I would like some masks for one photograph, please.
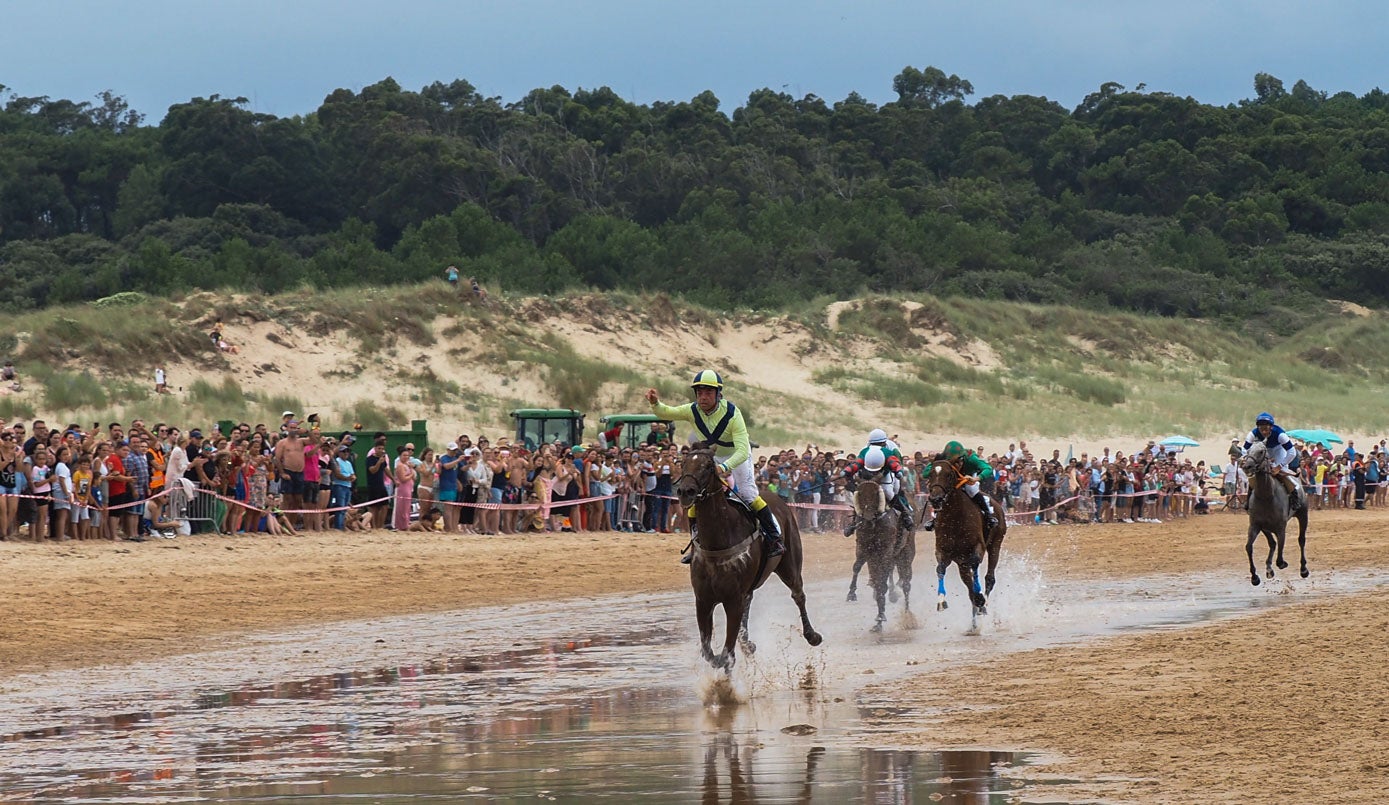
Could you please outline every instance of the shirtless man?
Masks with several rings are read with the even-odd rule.
[[[303,508],[304,493],[305,447],[297,422],[290,421],[286,427],[286,436],[277,443],[274,450],[273,458],[276,470],[281,482],[281,492],[286,509],[293,511]]]

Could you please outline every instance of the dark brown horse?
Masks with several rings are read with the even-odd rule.
[[[695,506],[697,526],[692,548],[691,581],[695,596],[697,624],[700,634],[702,656],[714,667],[730,671],[735,662],[735,643],[741,639],[744,650],[751,655],[757,647],[747,638],[747,624],[754,590],[766,579],[765,546],[756,522],[740,507],[727,499],[727,489],[718,472],[712,451],[699,443],[682,458],[681,473],[675,488],[682,506]],[[811,646],[818,646],[823,639],[812,627],[807,614],[801,572],[803,552],[798,526],[787,504],[774,494],[766,500],[781,528],[786,553],[774,559],[774,571],[789,589],[801,616],[804,637]],[[723,650],[715,656],[710,646],[714,607],[722,605],[727,622]]]
[[[881,485],[873,480],[859,480],[855,495],[855,509],[859,519],[855,532],[856,540],[856,570],[866,562],[869,570],[869,579],[877,606],[877,616],[872,632],[881,632],[886,618],[885,613],[886,599],[893,571],[896,571],[901,587],[905,611],[910,609],[909,595],[912,577],[912,564],[916,550],[914,530],[902,531],[899,512],[892,508]]]
[[[1260,585],[1260,579],[1254,565],[1253,548],[1259,534],[1265,534],[1269,549],[1266,561],[1266,574],[1268,579],[1275,578],[1274,565],[1276,548],[1276,565],[1279,570],[1289,567],[1284,558],[1287,523],[1294,515],[1299,522],[1298,542],[1301,556],[1300,576],[1304,578],[1309,576],[1306,555],[1307,510],[1304,505],[1293,515],[1289,492],[1281,481],[1272,475],[1272,462],[1264,442],[1255,442],[1240,462],[1249,478],[1250,488],[1247,506],[1249,521],[1246,549],[1252,585]]]
[[[990,534],[984,535],[984,515],[963,489],[968,480],[950,461],[938,460],[930,465],[927,472],[928,496],[936,514],[935,525],[938,586],[938,611],[947,608],[944,577],[950,563],[955,562],[973,604],[971,630],[978,630],[977,616],[986,613],[986,597],[993,589],[1001,544],[1006,534],[1005,514],[999,502],[994,501],[998,524]],[[982,586],[979,577],[979,568],[987,555],[988,560],[986,573]]]

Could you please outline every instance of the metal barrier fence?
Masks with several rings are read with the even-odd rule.
[[[216,514],[218,500],[210,494],[203,494],[196,488],[191,497],[181,485],[176,485],[170,490],[169,499],[171,519],[189,521],[190,525],[196,522],[206,522],[213,526],[213,531],[221,529]]]

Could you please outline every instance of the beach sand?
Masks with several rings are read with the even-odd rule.
[[[1382,802],[1389,796],[1389,702],[1382,668],[1389,655],[1389,589],[1293,603],[1213,624],[1014,654],[983,668],[964,668],[893,684],[889,693],[923,716],[882,741],[921,748],[984,747],[1041,752],[1049,759],[1018,774],[1066,781],[1032,791],[1047,798],[1144,802],[1288,801]],[[315,534],[291,538],[202,536],[134,543],[0,543],[0,582],[7,614],[0,622],[0,668],[9,676],[26,671],[106,665],[173,655],[219,645],[249,632],[342,620],[581,596],[688,589],[688,574],[675,561],[684,536],[601,533],[488,537],[379,533]],[[1050,582],[1225,571],[1247,583],[1243,516],[1214,514],[1174,523],[1013,528],[1004,548],[1037,566]],[[1348,570],[1384,571],[1388,565],[1389,511],[1314,513],[1308,547],[1312,579],[1296,579],[1296,545],[1272,590],[1291,589]],[[835,534],[807,535],[807,577],[817,579],[847,576],[853,543]],[[930,576],[925,549],[917,562],[918,576]],[[811,601],[821,611],[838,602]],[[929,599],[915,607],[928,618]],[[1251,598],[1271,593],[1251,587]]]

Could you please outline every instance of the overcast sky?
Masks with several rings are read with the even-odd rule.
[[[126,0],[119,2],[0,0],[0,83],[19,95],[89,100],[106,88],[122,95],[153,124],[173,104],[200,96],[247,97],[252,109],[284,117],[313,111],[336,87],[357,90],[390,75],[408,90],[463,77],[485,94],[512,103],[534,87],[596,88],[605,85],[632,101],[685,100],[711,89],[729,113],[759,87],[839,101],[854,90],[877,104],[893,100],[892,79],[904,66],[934,66],[972,82],[975,100],[995,94],[1043,95],[1073,109],[1087,93],[1110,81],[1225,104],[1253,97],[1253,74],[1271,72],[1290,88],[1299,79],[1330,93],[1389,87],[1389,3],[1384,0],[1204,0],[1033,2],[1019,0],[780,2],[560,0],[400,0],[390,4],[360,0]]]

